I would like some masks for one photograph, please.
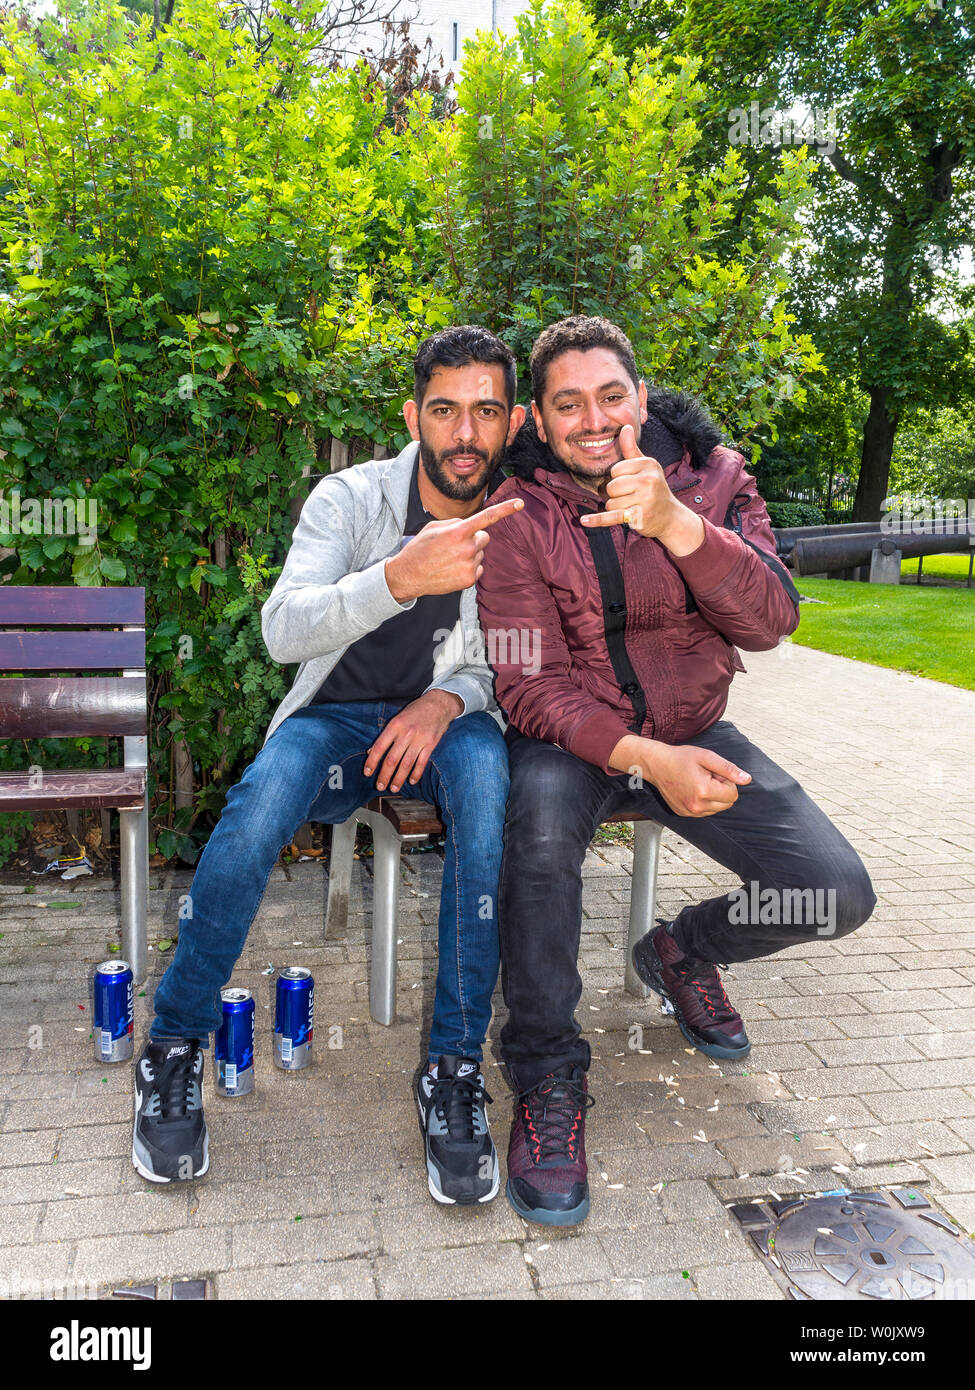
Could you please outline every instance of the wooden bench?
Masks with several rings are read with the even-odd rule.
[[[435,806],[417,799],[382,795],[355,812],[345,823],[333,826],[324,935],[342,934],[347,928],[356,827],[362,823],[372,828],[374,848],[373,874],[374,884],[372,952],[369,982],[371,1015],[376,1022],[389,1026],[395,1020],[397,917],[401,845],[417,843],[444,830]],[[633,822],[634,826],[634,850],[624,986],[631,994],[645,998],[649,991],[632,968],[631,948],[651,927],[655,901],[661,827],[657,822],[637,815],[616,815],[603,823]]]
[[[148,806],[147,779],[147,718],[145,652],[145,590],[141,587],[0,586],[0,672],[58,672],[40,678],[22,675],[0,678],[0,737],[50,739],[95,736],[123,737],[123,768],[42,769],[0,773],[0,812],[114,808],[119,810],[121,862],[122,955],[132,968],[135,983],[144,981],[147,970]],[[64,675],[80,671],[97,671],[99,675]]]

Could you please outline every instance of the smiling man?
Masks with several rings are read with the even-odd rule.
[[[496,697],[508,719],[510,786],[500,890],[502,983],[509,1014],[500,1043],[518,1093],[508,1157],[508,1199],[522,1216],[545,1225],[575,1225],[590,1209],[584,1141],[590,1050],[574,1017],[582,988],[577,966],[581,927],[583,859],[599,823],[617,812],[638,812],[671,828],[751,886],[684,908],[673,921],[653,924],[634,949],[634,967],[645,983],[670,1002],[686,1040],[713,1058],[740,1059],[751,1049],[743,1021],[724,990],[716,964],[751,960],[824,934],[843,935],[867,920],[875,901],[868,877],[852,847],[800,787],[722,716],[734,671],[744,670],[736,648],[768,650],[798,625],[798,596],[776,553],[765,507],[739,453],[722,446],[714,424],[689,398],[645,387],[626,336],[606,319],[574,317],[545,329],[531,352],[532,412],[507,455],[515,474],[494,497],[525,500],[525,516],[495,527],[477,592],[482,623],[487,629],[541,629],[541,658],[532,671],[496,655]],[[833,904],[829,917],[767,908],[823,901]]]
[[[301,663],[293,686],[271,719],[262,750],[234,788],[198,863],[174,958],[155,993],[155,1017],[135,1074],[134,1167],[151,1182],[199,1177],[210,1165],[202,1098],[203,1048],[221,1020],[220,992],[231,976],[281,849],[307,819],[337,824],[384,790],[436,803],[447,834],[439,918],[439,962],[428,1056],[415,1081],[430,1193],[442,1204],[489,1201],[499,1189],[498,1161],[487,1123],[480,1063],[498,969],[497,886],[507,782],[507,758],[479,633],[474,592],[492,525],[524,506],[518,498],[481,510],[508,443],[525,417],[515,402],[516,362],[504,344],[481,327],[457,327],[438,333],[421,345],[414,361],[414,396],[403,408],[412,441],[394,460],[364,463],[323,479],[305,501],[283,570],[262,611],[262,634],[273,661]]]

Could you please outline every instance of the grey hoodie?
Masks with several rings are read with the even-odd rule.
[[[264,743],[285,718],[309,703],[349,645],[390,618],[413,607],[416,599],[402,605],[391,595],[385,578],[384,561],[398,553],[404,532],[410,484],[420,445],[412,441],[395,459],[365,462],[321,479],[304,503],[283,570],[262,609],[262,635],[271,659],[282,664],[301,662],[293,686],[272,717]],[[458,623],[436,650],[431,688],[456,693],[464,703],[464,713],[486,710],[504,727],[493,696],[493,674],[486,661],[473,585],[462,592]]]

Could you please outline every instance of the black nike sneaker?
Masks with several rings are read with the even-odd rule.
[[[498,1157],[489,1129],[485,1107],[492,1099],[485,1090],[477,1061],[468,1057],[442,1056],[438,1058],[438,1075],[434,1078],[424,1065],[417,1074],[414,1089],[421,1131],[424,1135],[429,1189],[435,1200],[443,1204],[470,1205],[487,1202],[498,1194],[500,1182]]]
[[[202,1091],[204,1055],[197,1039],[172,1039],[161,1042],[149,1040],[136,1065],[134,1089],[134,1118],[132,1159],[136,1171],[149,1181],[159,1183],[192,1179],[203,1175],[209,1167],[208,1136],[204,1117]]]

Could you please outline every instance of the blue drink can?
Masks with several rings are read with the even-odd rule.
[[[314,1018],[314,983],[310,970],[300,967],[291,967],[282,970],[277,977],[276,992],[274,1054],[275,1064],[282,1069],[297,1070],[309,1066],[311,1059]]]
[[[96,1060],[103,1062],[117,1062],[129,1059],[133,1053],[133,973],[126,961],[107,961],[98,965],[95,970],[93,984],[93,1029]]]
[[[215,1041],[216,1089],[219,1094],[232,1097],[244,1095],[254,1090],[254,1037],[255,1003],[250,990],[229,986],[221,991],[222,1009],[222,1022]]]

